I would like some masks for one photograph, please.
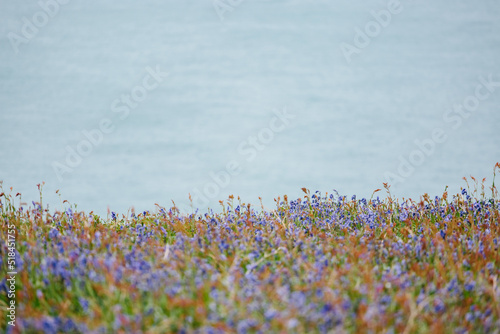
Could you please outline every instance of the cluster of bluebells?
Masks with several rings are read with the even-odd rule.
[[[465,191],[451,198],[423,196],[419,201],[397,201],[389,196],[385,199],[359,199],[330,194],[308,193],[304,197],[293,201],[277,198],[275,210],[257,210],[231,197],[222,206],[221,212],[181,214],[176,207],[126,216],[113,213],[109,220],[74,210],[51,213],[38,204],[28,209],[16,208],[12,197],[5,195],[0,199],[1,258],[5,259],[5,225],[15,224],[17,231],[17,325],[10,332],[30,331],[47,333],[68,332],[97,333],[120,332],[148,333],[181,332],[191,333],[346,332],[422,333],[427,332],[491,332],[500,327],[500,225],[500,203],[496,196],[490,199],[474,197]],[[4,278],[0,283],[0,300],[5,306],[7,283]],[[6,277],[6,264],[1,262],[1,278]]]

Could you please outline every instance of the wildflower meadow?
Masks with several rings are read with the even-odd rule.
[[[110,213],[107,217],[78,211],[73,204],[54,212],[43,205],[42,188],[39,202],[24,206],[12,190],[1,189],[0,204],[1,228],[0,284],[1,330],[8,333],[447,333],[500,333],[500,203],[494,177],[491,185],[473,178],[466,179],[462,192],[432,197],[426,194],[416,200],[394,198],[388,185],[375,191],[371,199],[347,198],[335,192],[322,194],[304,189],[304,197],[296,199],[276,198],[276,208],[254,207],[230,195],[216,211],[181,213],[175,205],[167,209],[158,205],[155,212]],[[493,177],[500,169],[498,162],[493,171]]]

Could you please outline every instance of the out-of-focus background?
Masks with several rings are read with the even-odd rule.
[[[253,0],[222,0],[92,1],[72,0],[0,1],[0,176],[5,191],[11,186],[29,202],[39,199],[36,184],[45,181],[44,200],[53,209],[63,208],[55,190],[80,209],[105,214],[107,209],[125,213],[131,205],[137,210],[154,210],[154,203],[169,207],[172,199],[184,210],[189,211],[188,194],[192,194],[196,208],[217,207],[229,194],[240,195],[244,201],[259,204],[259,195],[267,207],[273,207],[273,198],[287,193],[292,198],[302,195],[300,188],[368,197],[385,182],[390,181],[394,195],[413,198],[426,193],[439,196],[448,184],[451,193],[465,186],[462,176],[486,177],[491,185],[493,165],[500,160],[500,3],[494,0],[476,1],[399,1]]]

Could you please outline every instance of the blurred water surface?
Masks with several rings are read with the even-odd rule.
[[[267,207],[273,206],[273,198],[287,193],[292,198],[301,195],[300,188],[367,197],[386,180],[387,172],[397,173],[399,165],[417,148],[415,141],[431,138],[433,129],[441,128],[447,136],[411,175],[392,187],[398,197],[415,197],[425,193],[440,195],[448,184],[453,192],[465,185],[462,176],[486,177],[491,185],[492,167],[500,158],[500,86],[455,128],[443,115],[457,116],[453,108],[475,93],[480,77],[500,80],[500,4],[492,0],[477,2],[436,1],[432,3],[401,1],[401,11],[348,63],[340,48],[341,43],[353,44],[356,26],[362,29],[373,19],[371,12],[387,9],[387,1],[362,2],[314,0],[244,1],[220,18],[211,1],[69,1],[26,43],[19,44],[15,54],[9,32],[22,36],[23,18],[30,20],[42,10],[37,1],[1,1],[0,8],[0,176],[5,189],[12,186],[29,201],[38,199],[36,184],[45,180],[44,201],[54,208],[62,207],[55,190],[60,189],[63,199],[78,204],[78,208],[103,214],[109,206],[112,211],[125,212],[132,205],[138,210],[153,209],[155,202],[168,207],[172,200],[188,211],[188,193],[201,192],[212,180],[210,174],[225,170],[228,161],[239,161],[242,171],[206,203],[199,201],[197,207],[215,206],[230,194],[240,195],[244,201],[257,204],[260,195]],[[100,121],[109,118],[115,126],[78,166],[58,179],[53,163],[65,163],[68,147],[75,148],[86,136],[81,132],[99,128]],[[111,108],[114,101],[141,84],[149,66],[170,74],[123,118]],[[250,161],[237,148],[270,124],[276,110],[285,109],[296,117]]]

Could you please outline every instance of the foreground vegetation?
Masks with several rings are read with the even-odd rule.
[[[175,206],[169,209],[159,207],[156,213],[146,212],[122,216],[112,213],[108,219],[68,208],[65,212],[50,213],[38,202],[28,209],[15,206],[16,197],[9,194],[0,195],[1,234],[1,281],[0,301],[2,330],[13,332],[151,333],[184,332],[216,333],[221,332],[305,332],[443,333],[492,333],[500,327],[500,252],[500,203],[495,186],[486,189],[482,184],[474,183],[472,188],[450,197],[446,193],[434,199],[425,194],[419,201],[399,201],[388,195],[386,199],[351,199],[335,194],[311,194],[306,188],[304,198],[291,201],[286,198],[276,200],[276,210],[257,210],[231,197],[223,205],[223,213],[181,215]],[[16,225],[16,327],[8,325],[7,245],[9,225]]]

